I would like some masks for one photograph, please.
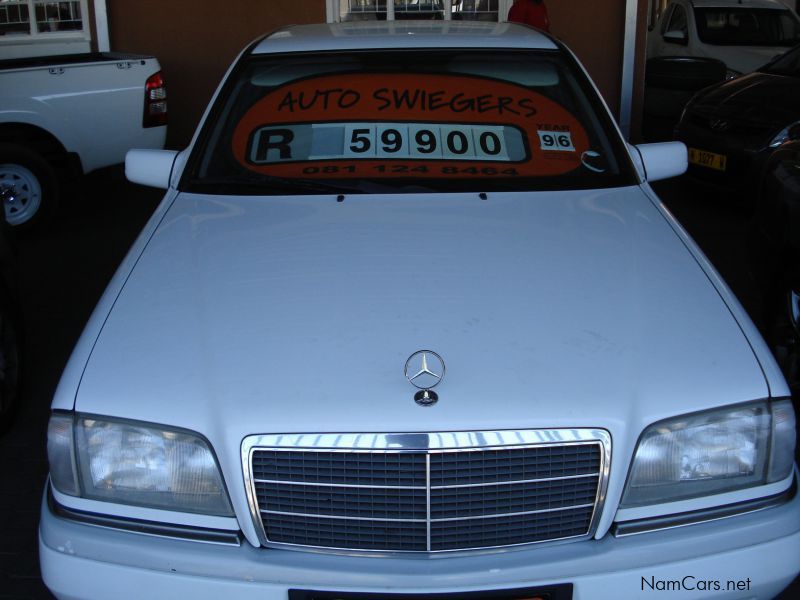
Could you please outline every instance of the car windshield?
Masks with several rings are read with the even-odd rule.
[[[745,7],[725,8],[721,7],[705,8],[694,7],[698,33],[701,41],[708,44],[717,45],[756,46],[793,46],[800,41],[800,21],[790,10],[760,9]]]
[[[250,57],[232,74],[195,147],[181,189],[227,194],[394,193],[417,191],[493,191],[609,187],[636,183],[622,142],[587,80],[556,51],[398,51],[271,55]]]
[[[800,77],[800,46],[797,47],[784,54],[772,62],[762,69],[764,72],[781,75]]]

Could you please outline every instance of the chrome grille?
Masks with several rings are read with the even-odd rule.
[[[436,434],[375,434],[254,436],[244,441],[243,456],[251,510],[264,544],[314,547],[334,550],[432,552],[501,547],[592,535],[604,493],[610,453],[610,438],[603,430],[467,432]]]

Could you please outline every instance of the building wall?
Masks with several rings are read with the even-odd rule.
[[[269,31],[288,24],[321,22],[325,20],[325,0],[229,0],[225,2],[203,2],[196,0],[107,0],[110,44],[112,51],[152,54],[159,59],[168,87],[170,113],[167,146],[179,148],[187,144],[208,102],[229,65],[247,43]]]
[[[225,3],[196,0],[107,0],[110,43],[113,51],[155,54],[161,63],[168,88],[170,107],[168,146],[178,148],[187,144],[206,105],[230,63],[247,43],[268,31],[287,24],[324,22],[326,18],[326,0],[229,0]],[[552,33],[564,41],[585,65],[613,112],[618,114],[626,0],[545,0],[549,11]]]
[[[584,65],[614,114],[618,116],[623,50],[626,0],[545,0],[551,23],[551,32],[568,46]]]

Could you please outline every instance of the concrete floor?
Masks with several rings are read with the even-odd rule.
[[[14,428],[0,439],[0,580],[0,599],[51,599],[39,576],[36,533],[42,489],[46,475],[45,436],[50,401],[64,365],[93,307],[133,240],[161,197],[161,192],[129,184],[124,179],[121,168],[111,168],[86,178],[79,198],[63,204],[59,217],[48,226],[19,240],[19,262],[26,333],[25,355],[26,361],[24,403]],[[760,297],[747,258],[745,240],[749,219],[747,207],[731,202],[727,194],[700,188],[683,178],[658,184],[657,190],[665,202],[698,242],[751,314],[757,315],[760,310]],[[781,598],[800,598],[798,581]]]

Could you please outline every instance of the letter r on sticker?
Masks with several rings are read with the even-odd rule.
[[[258,164],[264,163],[277,162],[284,160],[290,160],[292,157],[291,147],[290,145],[294,138],[294,131],[285,128],[275,129],[261,128],[254,133],[251,149],[251,162]]]

